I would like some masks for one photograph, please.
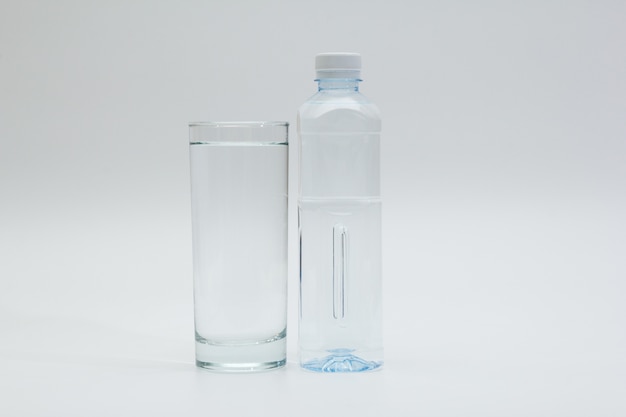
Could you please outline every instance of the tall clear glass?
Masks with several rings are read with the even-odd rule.
[[[283,366],[286,360],[287,256],[288,122],[203,122],[190,124],[190,150],[193,244],[193,259],[196,359],[197,366],[217,371],[254,371],[271,369]]]

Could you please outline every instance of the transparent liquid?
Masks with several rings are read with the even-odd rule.
[[[301,267],[299,345],[300,364],[305,369],[323,372],[361,372],[379,368],[383,362],[382,325],[381,232],[381,210],[379,168],[380,122],[376,108],[358,93],[333,91],[327,94],[320,92],[301,107],[299,120],[301,177],[299,202],[299,222]]]
[[[268,369],[285,364],[285,351],[287,284],[287,165],[288,149],[286,144],[240,144],[192,143],[190,149],[191,164],[194,277],[194,298],[197,365],[211,369],[241,371]]]
[[[307,369],[332,372],[369,370],[376,368],[382,363],[381,306],[380,218],[381,204],[378,199],[346,200],[334,200],[330,199],[312,200],[301,199],[299,205],[301,236],[301,304],[300,335],[300,358],[302,366]]]

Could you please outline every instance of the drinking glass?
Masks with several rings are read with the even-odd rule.
[[[190,139],[195,337],[197,366],[216,371],[257,371],[282,367],[286,361],[287,257],[288,122],[200,122],[189,124]]]

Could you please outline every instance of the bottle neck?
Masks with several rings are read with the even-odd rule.
[[[317,79],[318,85],[318,91],[353,91],[358,92],[360,79],[353,78],[349,79],[324,78],[322,79]]]

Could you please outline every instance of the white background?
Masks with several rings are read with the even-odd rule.
[[[626,2],[620,1],[206,1],[0,1],[0,416],[212,415],[217,416],[622,416],[626,413]],[[294,203],[292,198],[288,366],[280,371],[251,375],[218,375],[194,368],[189,179],[187,122],[199,120],[286,120],[291,122],[292,158],[296,153],[295,118],[297,107],[315,91],[313,64],[316,52],[360,51],[364,61],[362,91],[380,106],[383,118],[382,172],[383,178],[386,369],[367,375],[318,375],[300,371],[296,364],[297,304],[297,257]],[[298,185],[292,176],[291,196]]]

